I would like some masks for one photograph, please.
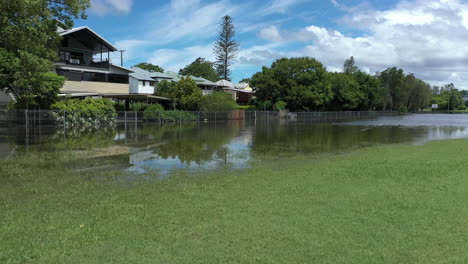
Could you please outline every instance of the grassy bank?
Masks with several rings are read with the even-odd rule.
[[[468,262],[468,174],[466,170],[468,140],[436,141],[423,146],[388,146],[372,147],[345,155],[321,157],[300,156],[292,157],[265,157],[251,168],[235,172],[217,171],[211,174],[186,177],[181,174],[162,181],[144,181],[129,183],[128,176],[120,176],[112,172],[75,171],[72,164],[59,157],[32,156],[0,163],[0,263],[464,263]]]

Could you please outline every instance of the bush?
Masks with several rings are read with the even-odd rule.
[[[149,105],[150,104],[139,102],[135,102],[137,103],[130,103],[129,106],[129,110],[132,111],[138,111],[138,112],[146,110],[146,109]],[[125,111],[125,102],[123,101],[119,101],[121,102],[115,103],[115,109],[118,111]]]
[[[144,111],[143,116],[145,120],[154,121],[159,120],[160,112],[164,112],[164,108],[159,104],[152,104]]]
[[[94,99],[88,98],[83,100],[71,99],[60,101],[52,105],[50,109],[54,110],[52,115],[56,122],[60,124],[65,124],[71,127],[75,126],[88,127],[102,127],[113,126],[115,123],[117,114],[113,102],[107,99]]]
[[[273,109],[276,111],[280,111],[286,109],[287,103],[286,103],[282,101],[280,101],[276,102],[273,106]]]
[[[189,112],[174,110],[165,111],[162,106],[158,104],[154,104],[149,107],[145,111],[143,115],[145,120],[150,121],[170,122],[193,121],[197,120],[197,114]]]
[[[408,108],[405,106],[400,106],[399,110],[399,114],[402,115],[407,114],[408,112]]]
[[[201,110],[205,112],[224,111],[231,111],[235,109],[236,107],[236,103],[234,99],[233,100],[232,95],[225,92],[217,92],[204,96],[201,106]]]

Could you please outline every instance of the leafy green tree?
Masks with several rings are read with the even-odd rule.
[[[246,78],[242,79],[239,83],[249,83],[249,85],[252,79],[250,78]]]
[[[233,21],[230,16],[224,16],[221,21],[218,31],[218,39],[214,45],[214,52],[216,56],[216,61],[215,66],[219,77],[226,80],[230,80],[230,72],[229,68],[232,64],[236,56],[239,49],[239,43],[235,39],[235,31]]]
[[[376,77],[368,74],[361,71],[359,71],[353,74],[356,79],[357,83],[359,84],[359,88],[362,93],[364,97],[358,107],[359,110],[371,110],[382,109],[384,102],[384,98],[383,89],[380,80]]]
[[[200,109],[203,111],[231,111],[235,109],[236,105],[236,103],[231,94],[229,94],[225,92],[216,92],[211,94],[210,94],[203,97],[203,100]]]
[[[21,105],[25,107],[32,105],[41,105],[47,95],[42,94],[42,92],[59,91],[53,87],[49,88],[45,86],[63,84],[63,80],[51,75],[54,69],[53,63],[57,58],[56,48],[61,38],[56,31],[58,26],[72,26],[74,18],[86,18],[85,10],[90,6],[89,0],[17,0],[13,1],[1,0],[0,5],[0,89],[13,93]],[[50,101],[41,106],[50,105]]]
[[[159,72],[164,73],[164,69],[161,67],[157,65],[153,65],[153,64],[146,62],[142,62],[144,63],[140,63],[133,66],[151,72]]]
[[[344,72],[350,74],[354,74],[358,72],[359,70],[360,69],[356,66],[355,65],[355,60],[353,56],[351,56],[349,60],[348,58],[344,63],[343,68]]]
[[[405,77],[404,88],[408,93],[406,105],[406,109],[409,111],[419,111],[423,109],[429,105],[432,97],[432,91],[430,85],[421,80],[416,78],[413,74],[410,74]]]
[[[182,78],[179,82],[173,83],[166,81],[161,81],[158,85],[156,93],[157,94],[171,99],[173,108],[175,109],[177,108],[183,110],[189,110],[191,111],[200,109],[198,108],[203,99],[202,91],[191,78]]]
[[[173,109],[176,109],[178,100],[177,96],[176,83],[167,81],[168,80],[164,80],[160,82],[159,82],[155,90],[155,94],[164,97],[171,99],[171,101]]]
[[[407,97],[407,93],[404,88],[404,84],[405,76],[403,70],[394,67],[386,70],[380,73],[379,79],[381,80],[384,92],[384,109],[388,107],[390,109],[394,110],[398,110],[402,107],[406,106]]]
[[[285,102],[279,101],[280,102],[276,102],[273,106],[273,110],[278,111],[280,111],[286,109],[287,105]]]
[[[270,68],[264,66],[262,71],[253,75],[251,85],[256,88],[256,96],[260,102],[271,101],[273,104],[279,101],[285,102],[290,110],[317,109],[330,101],[333,97],[333,93],[330,82],[329,75],[323,65],[315,59],[307,57],[301,58],[284,58],[276,60]]]
[[[354,75],[350,74],[342,73],[330,73],[332,90],[333,90],[334,96],[333,100],[329,104],[333,110],[356,110],[360,104],[361,104],[365,97],[364,93],[361,90],[359,84],[356,79]]]
[[[219,77],[217,73],[213,68],[214,64],[214,63],[206,60],[206,59],[200,57],[188,65],[184,68],[179,70],[179,74],[184,75],[190,75],[198,77],[201,77],[211,81],[215,82],[219,80]]]

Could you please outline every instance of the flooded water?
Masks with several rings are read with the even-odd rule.
[[[251,120],[241,121],[188,123],[184,124],[153,124],[133,123],[123,124],[111,129],[95,131],[64,131],[58,128],[44,127],[6,127],[0,128],[0,159],[14,158],[33,152],[52,153],[57,152],[82,153],[82,159],[74,165],[76,170],[89,170],[110,168],[137,174],[155,171],[162,179],[175,170],[210,170],[218,168],[237,169],[247,167],[254,160],[266,155],[293,155],[299,153],[317,154],[349,152],[363,147],[381,144],[422,144],[429,141],[458,138],[468,138],[468,115],[458,114],[414,114],[403,116],[385,116],[338,122],[301,122],[282,120],[276,120],[256,122]]]

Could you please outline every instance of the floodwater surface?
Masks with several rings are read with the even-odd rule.
[[[252,162],[266,155],[273,156],[304,154],[333,154],[349,152],[363,147],[382,144],[422,144],[428,141],[459,138],[468,138],[468,115],[460,114],[413,114],[402,116],[384,116],[343,121],[305,122],[281,120],[259,121],[248,120],[244,121],[185,123],[183,124],[150,124],[138,123],[119,124],[116,128],[102,129],[97,131],[77,130],[65,131],[59,128],[43,127],[8,127],[0,128],[0,159],[15,158],[27,153],[36,152],[47,154],[63,152],[80,154],[80,160],[74,164],[73,169],[81,170],[115,169],[137,175],[149,172],[156,172],[159,178],[166,178],[171,172],[179,170],[189,171],[211,170],[219,168],[236,169],[248,167]]]

